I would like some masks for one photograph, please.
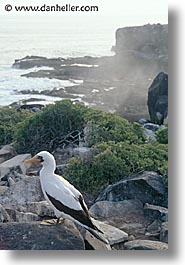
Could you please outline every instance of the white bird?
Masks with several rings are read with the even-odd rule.
[[[40,172],[40,180],[41,186],[44,196],[47,201],[52,207],[57,218],[64,218],[69,219],[79,224],[89,231],[93,236],[107,244],[109,242],[99,233],[103,234],[103,232],[96,227],[93,223],[82,195],[75,187],[62,177],[54,173],[56,167],[56,163],[53,155],[46,151],[41,151],[32,158],[28,160],[25,160],[25,163],[32,163],[34,162],[42,164],[42,168]]]

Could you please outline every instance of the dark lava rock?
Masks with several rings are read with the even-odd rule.
[[[163,222],[161,226],[160,237],[160,241],[167,243],[168,243],[168,222],[164,222],[164,224]]]
[[[139,200],[143,203],[148,203],[162,206],[167,207],[167,191],[164,185],[164,183],[161,175],[160,175],[155,172],[150,172],[146,171],[144,172],[136,175],[130,178],[124,179],[116,183],[117,184],[110,185],[101,193],[100,194],[96,200],[97,201],[119,201],[131,199],[135,199]]]
[[[41,110],[44,106],[43,104],[25,104],[21,105],[21,106],[17,108],[18,113],[19,112],[23,110],[28,110],[33,112],[37,112]]]
[[[162,72],[160,72],[155,78],[152,83],[148,90],[148,101],[147,103],[151,121],[154,123],[161,124],[163,124],[165,118],[167,118],[168,112],[168,76],[166,73]]]
[[[168,209],[163,207],[154,205],[149,205],[151,204],[146,203],[144,207],[144,211],[146,216],[152,220],[157,220],[164,221],[162,222],[168,221]]]
[[[33,222],[28,224],[24,223],[8,223],[0,224],[0,249],[3,250],[84,250],[84,244],[83,239],[79,232],[73,223],[65,220],[65,223],[60,225],[41,225],[40,222]]]

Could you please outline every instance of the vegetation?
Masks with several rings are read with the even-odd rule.
[[[98,144],[93,147],[93,155],[86,160],[82,160],[77,158],[72,158],[70,162],[70,166],[66,170],[65,174],[68,179],[74,183],[79,189],[84,190],[92,194],[95,193],[108,184],[116,182],[122,178],[145,170],[149,170],[156,171],[163,175],[164,181],[167,186],[167,171],[168,167],[167,160],[167,146],[163,145],[155,145],[144,144],[138,145],[121,142],[117,143],[113,142],[104,143]]]
[[[78,104],[74,104],[68,100],[63,100],[45,108],[40,112],[34,114],[27,111],[18,112],[14,109],[6,108],[1,109],[0,114],[0,144],[5,144],[13,142],[17,152],[23,153],[28,152],[34,154],[42,150],[53,151],[58,145],[63,137],[76,130],[81,132],[84,131],[84,139],[87,146],[91,147],[91,155],[85,159],[73,158],[69,161],[70,165],[64,172],[65,177],[71,181],[76,187],[93,195],[108,184],[113,183],[124,177],[146,170],[151,170],[159,172],[163,177],[167,186],[167,145],[168,133],[167,129],[160,130],[157,134],[156,141],[150,143],[146,143],[142,127],[136,123],[130,123],[125,119],[117,115],[91,109]]]
[[[163,129],[162,129],[158,131],[157,131],[156,135],[156,139],[159,143],[164,144],[168,144],[168,127],[167,127]]]
[[[12,142],[15,130],[16,125],[23,120],[24,120],[27,118],[31,117],[32,114],[30,112],[26,111],[19,112],[12,108],[5,107],[1,107],[3,108],[0,108],[0,145],[4,145]]]
[[[37,113],[28,119],[22,121],[16,128],[14,136],[14,141],[17,152],[30,152],[33,154],[41,150],[46,150],[50,151],[57,147],[59,140],[70,132],[77,130],[82,131],[87,122],[91,131],[88,135],[88,139],[87,144],[90,146],[100,142],[113,141],[124,141],[130,143],[140,143],[144,141],[144,137],[140,136],[142,130],[136,130],[135,126],[117,115],[104,113],[101,111],[93,110],[85,107],[79,104],[74,104],[68,100],[64,100],[48,106],[41,112]]]

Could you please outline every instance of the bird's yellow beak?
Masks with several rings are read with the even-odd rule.
[[[35,156],[36,157],[33,157],[30,159],[24,161],[24,163],[40,163],[41,162],[40,159]]]

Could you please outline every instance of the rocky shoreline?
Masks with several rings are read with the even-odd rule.
[[[161,71],[168,72],[167,65],[168,60],[167,49],[167,42],[168,26],[159,24],[151,25],[149,24],[144,26],[118,29],[116,33],[116,44],[114,48],[115,52],[115,56],[93,57],[88,56],[73,58],[50,58],[35,56],[27,56],[24,58],[15,60],[13,67],[20,69],[30,69],[34,67],[46,66],[52,68],[47,70],[41,70],[28,73],[22,76],[37,78],[53,78],[63,80],[69,80],[74,82],[74,86],[68,87],[58,87],[52,90],[32,91],[17,91],[18,93],[27,94],[33,94],[47,95],[55,97],[68,98],[79,102],[88,104],[90,107],[110,112],[117,112],[130,121],[135,121],[143,117],[149,119],[146,99],[149,86],[156,75]],[[134,40],[137,36],[137,41]]]

